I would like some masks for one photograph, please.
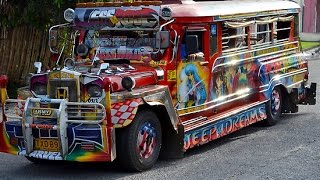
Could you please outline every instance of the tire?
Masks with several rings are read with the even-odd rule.
[[[278,121],[280,119],[282,106],[283,102],[282,95],[281,91],[279,87],[276,87],[272,90],[270,100],[266,103],[266,107],[267,119],[266,119],[263,121],[265,125],[270,126],[275,125]]]
[[[158,158],[160,152],[162,140],[161,125],[158,118],[154,112],[149,110],[143,110],[138,112],[132,123],[127,127],[123,129],[119,129],[119,132],[117,132],[117,155],[118,161],[121,166],[129,170],[138,171],[143,171],[149,169],[154,165]]]

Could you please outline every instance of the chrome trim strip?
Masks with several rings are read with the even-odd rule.
[[[163,105],[166,109],[167,111],[172,125],[175,130],[178,131],[178,117],[173,104],[170,93],[168,88],[166,86],[161,92],[153,93],[151,91],[151,94],[146,96],[142,96],[143,100],[148,104],[151,106],[158,105]]]
[[[211,123],[218,121],[222,119],[227,118],[240,112],[254,107],[262,104],[268,101],[266,100],[261,102],[256,102],[249,105],[248,106],[239,108],[232,111],[227,114],[223,114],[218,116],[214,118],[208,119],[205,121],[196,125],[195,127],[190,127],[185,129],[185,132],[192,130],[199,127],[204,126]]]

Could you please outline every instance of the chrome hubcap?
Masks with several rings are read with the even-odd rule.
[[[146,122],[141,127],[138,133],[137,144],[137,149],[138,153],[142,159],[144,159],[149,158],[152,154],[156,145],[156,133],[155,129],[150,123]]]
[[[280,100],[281,101],[279,92],[277,90],[273,90],[272,92],[271,99],[271,107],[272,113],[273,115],[277,114],[278,110],[279,112],[280,106],[280,102],[281,104]]]

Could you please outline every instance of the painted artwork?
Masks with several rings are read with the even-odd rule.
[[[207,81],[208,69],[205,67],[200,66],[197,62],[192,62],[194,63],[189,62],[191,63],[181,63],[178,69],[178,103],[178,109],[183,108],[200,105],[206,102],[207,96],[207,88],[206,83]]]
[[[292,48],[295,49],[294,45],[286,46],[255,51],[254,52],[222,57],[216,60],[212,70],[212,77],[210,87],[210,99],[215,100],[219,98],[222,100],[237,94],[244,90],[251,91],[254,89],[261,88],[260,91],[264,92],[265,97],[268,97],[273,87],[278,83],[288,86],[301,81],[305,78],[303,73],[295,74],[296,71],[306,66],[298,56],[292,55],[292,51],[280,52],[279,51]],[[286,75],[290,72],[290,76]],[[274,55],[267,55],[271,53]],[[288,58],[281,58],[286,57]]]
[[[75,23],[77,27],[88,29],[92,29],[115,28],[154,28],[159,26],[159,20],[160,6],[156,6],[144,7],[139,6],[135,7],[131,6],[132,7],[123,7],[119,8],[113,7],[107,7],[85,8],[75,8]]]
[[[256,122],[262,120],[266,118],[266,112],[265,107],[263,104],[250,109],[249,109],[245,111],[229,117],[227,118],[222,119],[211,124],[207,125],[194,129],[191,131],[186,132],[184,139],[184,150],[190,149],[191,148],[195,146],[201,145],[213,140],[231,133]]]
[[[267,82],[267,78],[266,76],[265,69],[262,67],[260,62],[256,60],[253,61],[236,63],[232,65],[218,67],[213,69],[213,75],[211,85],[211,100],[217,99],[217,98],[238,93],[243,90],[258,87]],[[230,60],[226,58],[223,58],[221,63],[230,62]],[[242,55],[236,56],[233,58],[242,59],[247,57],[241,57]]]

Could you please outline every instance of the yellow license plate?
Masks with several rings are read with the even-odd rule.
[[[34,149],[39,150],[45,151],[58,152],[60,151],[60,145],[58,140],[56,139],[35,139],[35,145]]]

